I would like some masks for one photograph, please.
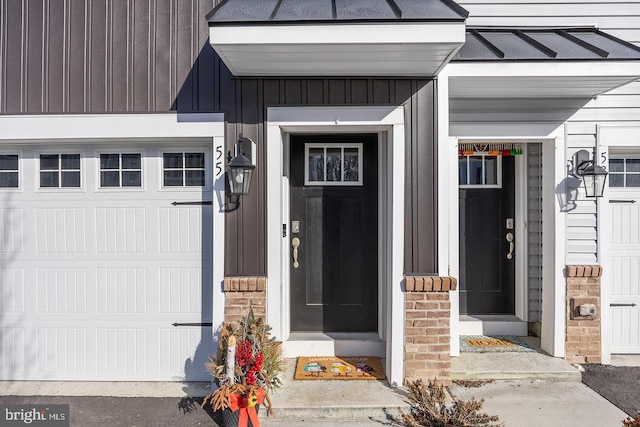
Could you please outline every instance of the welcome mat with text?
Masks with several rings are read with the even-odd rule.
[[[347,357],[329,356],[317,356],[313,357],[298,357],[294,379],[299,380],[384,380],[385,376],[379,358],[362,356],[363,357],[351,356]]]
[[[462,335],[460,338],[460,352],[535,352],[534,348],[514,336],[496,336],[474,335]]]

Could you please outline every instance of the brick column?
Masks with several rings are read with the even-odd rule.
[[[435,380],[441,384],[447,385],[451,384],[450,371],[451,364],[450,353],[450,309],[449,290],[456,290],[457,282],[455,278],[447,277],[417,276],[405,276],[405,331],[404,362],[405,368],[404,377],[405,381],[421,378],[425,380]]]
[[[599,265],[567,265],[566,270],[566,325],[565,348],[565,359],[571,363],[601,363],[601,306],[600,289],[602,269]],[[585,304],[592,304],[596,307],[595,315],[580,315],[580,306]]]
[[[225,277],[223,287],[225,294],[225,309],[224,318],[226,322],[239,321],[248,313],[249,307],[252,307],[256,317],[261,317],[266,320],[266,277]]]

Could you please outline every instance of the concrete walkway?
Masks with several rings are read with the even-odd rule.
[[[560,359],[552,358],[540,352],[532,353],[466,353],[452,359],[452,374],[457,379],[472,379],[503,378],[493,382],[481,382],[480,387],[466,387],[454,384],[450,389],[452,394],[463,401],[472,397],[485,399],[482,411],[497,416],[509,427],[548,426],[577,427],[621,427],[626,414],[580,382],[580,373],[577,368]],[[165,420],[173,426],[216,425],[199,406],[200,398],[209,392],[210,383],[71,382],[22,382],[2,381],[0,388],[0,403],[38,402],[51,403],[70,403],[73,416],[86,420],[109,420],[108,426],[162,426]],[[262,426],[295,427],[335,427],[347,425],[357,427],[389,425],[388,415],[398,416],[397,408],[409,409],[406,396],[402,390],[390,388],[385,381],[296,381],[292,379],[295,360],[287,360],[287,370],[283,387],[271,395],[277,418],[260,417]],[[92,427],[100,424],[72,424]]]

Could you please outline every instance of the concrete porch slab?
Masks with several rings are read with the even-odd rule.
[[[538,344],[539,340],[528,337],[521,337],[521,339],[536,348],[537,352],[501,353],[490,353],[462,352],[459,357],[451,357],[451,380],[491,379],[500,380],[537,380],[581,382],[581,374],[579,370],[565,360],[552,357],[540,350]]]

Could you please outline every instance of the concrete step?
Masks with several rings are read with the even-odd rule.
[[[285,374],[282,386],[270,395],[276,417],[272,419],[261,415],[261,424],[268,425],[288,426],[284,423],[299,423],[303,422],[307,425],[326,425],[324,424],[308,424],[319,422],[338,425],[380,425],[380,421],[386,420],[388,413],[397,416],[399,407],[406,411],[409,407],[404,391],[390,387],[386,381],[366,380],[351,380],[333,381],[311,380],[293,380],[296,359],[288,359],[285,364]]]
[[[451,357],[451,380],[480,380],[484,379],[505,380],[538,380],[564,382],[581,382],[581,372],[574,366],[562,359],[553,357],[539,352],[499,353],[461,353],[459,357]]]

